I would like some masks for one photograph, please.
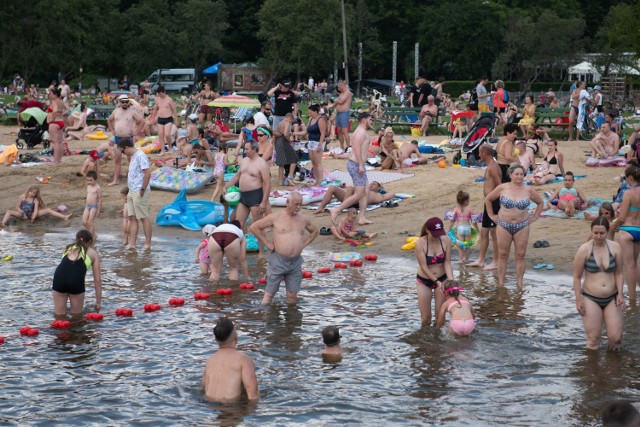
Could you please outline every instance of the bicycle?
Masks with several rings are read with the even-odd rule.
[[[582,128],[578,130],[579,136],[584,140],[591,140],[599,130],[597,126],[596,121],[598,117],[598,113],[594,110],[595,111],[587,111]]]
[[[628,112],[633,113],[636,111],[634,100],[631,98],[625,98],[621,99],[615,96],[612,96],[609,101],[608,101],[603,104],[604,110],[616,109],[622,113]]]

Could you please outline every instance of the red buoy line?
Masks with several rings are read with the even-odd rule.
[[[129,308],[121,307],[116,309],[113,315],[92,312],[88,313],[84,316],[85,321],[101,322],[107,317],[134,317],[134,310]],[[19,333],[4,336],[0,336],[0,344],[4,344],[7,338],[22,336],[31,337],[39,336],[40,330],[27,325],[19,329]],[[69,329],[73,324],[81,323],[83,319],[78,319],[73,321],[65,320],[55,320],[48,326],[52,329]],[[168,300],[168,306],[175,308],[184,306],[186,301],[185,298],[177,297],[173,297]],[[159,311],[163,308],[161,304],[153,303],[148,303],[143,306],[144,313],[151,313]],[[211,294],[206,292],[196,292],[194,295],[194,301],[205,301],[211,299]],[[219,288],[216,292],[216,296],[226,297],[233,294],[232,288]],[[255,290],[255,285],[247,282],[239,284],[239,290]],[[378,256],[374,254],[367,254],[363,258],[368,261],[376,261]],[[354,260],[349,263],[352,267],[363,266],[362,260]],[[333,269],[346,269],[348,264],[340,263],[335,263]],[[311,272],[303,270],[302,274],[303,278],[308,279],[314,278]],[[331,267],[322,267],[317,270],[318,273],[327,273],[331,272]],[[262,277],[256,282],[261,285],[266,284],[266,277]]]

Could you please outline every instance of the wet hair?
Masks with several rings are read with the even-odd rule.
[[[518,125],[514,123],[507,123],[504,127],[504,135],[506,135],[509,133],[511,133],[518,130]]]
[[[234,325],[232,321],[226,317],[222,317],[218,319],[218,320],[213,330],[215,338],[219,343],[223,343],[227,342],[232,335],[234,329]]]
[[[615,218],[615,210],[610,202],[603,202],[600,207],[599,209],[599,213],[603,210],[609,212],[611,220]]]
[[[335,326],[328,326],[323,329],[322,334],[324,344],[328,347],[332,347],[338,345],[340,341],[340,337],[339,328]]]
[[[606,405],[602,413],[602,419],[603,427],[631,427],[640,425],[640,413],[629,401],[614,401]]]
[[[470,197],[469,193],[465,191],[461,190],[457,193],[456,198],[456,200],[459,205],[463,206],[469,203]]]
[[[25,198],[26,197],[28,193],[34,190],[36,190],[36,194],[35,199],[37,199],[39,203],[39,208],[41,209],[45,207],[45,205],[41,197],[40,190],[39,186],[35,185],[31,186],[30,186],[25,194]]]
[[[631,176],[636,182],[640,182],[640,169],[636,166],[633,165],[626,168],[625,173],[625,178]]]
[[[91,232],[85,229],[82,229],[77,232],[75,242],[71,244],[67,245],[66,249],[67,251],[71,249],[75,246],[82,248],[83,252],[86,253],[89,247],[93,241],[93,236]]]
[[[91,170],[87,172],[86,175],[87,178],[94,178],[92,179],[97,180],[98,177],[96,172],[95,170]]]
[[[123,187],[120,191],[120,194],[124,195],[128,195],[129,191],[129,190],[128,186]]]
[[[593,220],[591,224],[591,228],[592,230],[594,226],[604,226],[607,232],[609,231],[610,227],[609,221],[605,218],[601,216],[599,216]]]
[[[525,175],[526,173],[525,168],[519,163],[512,163],[509,167],[507,173],[509,177],[511,176],[513,172],[517,169],[521,169]]]
[[[462,305],[459,299],[460,294],[460,290],[458,289],[453,289],[456,288],[460,288],[459,284],[455,280],[449,279],[445,280],[445,281],[443,285],[443,293],[448,297],[454,297],[458,303],[459,303],[461,308],[463,306]]]

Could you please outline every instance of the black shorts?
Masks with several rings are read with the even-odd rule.
[[[510,166],[509,164],[506,165],[497,163],[500,168],[502,173],[501,182],[502,183],[506,183],[511,182],[511,180],[508,174],[508,170]]]
[[[484,209],[482,223],[482,227],[485,228],[496,228],[497,224],[493,222],[489,216],[489,214],[485,205]],[[492,202],[493,211],[497,214],[500,208],[500,204],[499,199],[497,199]]]
[[[173,123],[173,117],[161,118],[160,116],[157,120],[157,123],[160,125],[165,125],[171,123]]]
[[[262,187],[257,189],[248,191],[242,191],[240,194],[240,203],[247,207],[251,207],[258,206],[262,203],[263,196],[264,196]]]

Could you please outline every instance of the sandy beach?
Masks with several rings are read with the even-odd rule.
[[[471,194],[471,209],[482,212],[482,184],[474,181],[484,175],[484,169],[458,168],[449,164],[443,169],[435,165],[420,166],[402,170],[413,177],[384,184],[386,189],[394,192],[413,193],[417,197],[401,201],[396,208],[379,208],[366,214],[375,223],[365,227],[367,231],[380,233],[372,246],[361,251],[413,258],[413,253],[400,250],[408,234],[418,234],[424,221],[431,216],[443,217],[444,211],[455,207],[455,194],[462,188]],[[22,221],[18,224],[10,223],[6,231],[18,230],[26,232],[36,228],[61,227],[80,228],[86,193],[85,178],[76,176],[87,155],[65,156],[60,167],[45,164],[33,167],[0,167],[3,192],[0,209],[3,213],[7,210],[14,209],[19,196],[31,185],[40,185],[42,197],[49,208],[65,204],[75,216],[68,223],[47,217],[38,220],[33,224]],[[589,226],[587,221],[574,219],[542,218],[532,225],[527,254],[527,269],[540,262],[553,263],[557,271],[570,273],[572,260],[577,248],[587,237]],[[587,196],[610,200],[617,190],[619,182],[616,178],[624,172],[622,167],[589,168],[584,165],[588,143],[583,141],[559,142],[559,150],[565,155],[565,170],[587,177],[577,180],[575,186],[584,191]],[[97,233],[114,233],[120,231],[122,204],[119,191],[127,183],[124,177],[122,186],[107,187],[110,180],[103,178],[99,180],[103,193],[103,210],[96,223]],[[196,233],[177,227],[160,227],[155,225],[155,216],[160,208],[174,199],[177,193],[153,190],[151,197],[151,212],[154,219],[153,234],[180,237],[200,236]],[[346,251],[354,249],[331,236],[319,236],[312,244],[313,248],[329,251]],[[0,145],[14,144],[18,127],[3,127],[0,131]],[[330,227],[329,213],[314,215],[311,210],[302,210],[319,227]],[[100,141],[85,140],[70,142],[72,152],[95,148]],[[337,169],[346,170],[346,160],[324,159],[323,166],[328,172]],[[215,187],[209,186],[188,198],[209,200]],[[539,193],[560,188],[563,184],[557,183],[538,187]],[[551,245],[547,248],[532,248],[535,240],[547,240]],[[113,161],[108,161],[100,170],[109,175],[113,173]],[[428,143],[436,144],[443,140],[443,135],[424,138]],[[37,176],[51,177],[48,184],[38,184]],[[272,185],[277,183],[277,167],[271,169]],[[507,279],[513,277],[512,253]],[[38,153],[43,147],[39,144],[35,149],[20,151]],[[412,137],[398,134],[397,139],[409,141]],[[471,259],[477,256],[477,246],[472,251]],[[454,152],[445,154],[450,162]],[[123,166],[125,174],[127,169],[126,160]],[[139,235],[139,247],[143,243]],[[160,156],[151,155],[150,159]]]

